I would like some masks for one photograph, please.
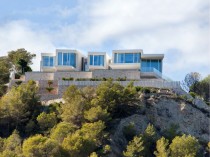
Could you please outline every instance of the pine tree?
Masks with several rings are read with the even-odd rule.
[[[168,150],[169,144],[169,140],[168,140],[163,137],[157,141],[156,144],[156,149],[158,150],[153,153],[157,156],[155,157],[168,157],[169,155],[169,148]]]
[[[132,141],[129,142],[127,146],[126,151],[123,152],[123,155],[126,157],[139,157],[143,155],[143,151],[144,149],[142,137],[135,136]]]

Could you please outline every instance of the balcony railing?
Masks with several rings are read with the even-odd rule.
[[[168,81],[172,81],[173,80],[168,77],[162,74],[162,72],[161,72],[155,68],[151,67],[142,67],[141,70],[141,72],[152,72],[158,77]]]
[[[161,88],[181,88],[180,86],[180,82],[178,81],[173,81],[157,80],[144,80],[140,81],[133,81],[135,87],[136,86],[148,87]],[[61,88],[63,87],[61,86],[68,86],[72,85],[81,86],[97,86],[103,82],[105,81],[67,81],[59,80],[58,83],[58,87]],[[131,82],[129,81],[114,81],[116,82],[123,86],[125,86],[129,84]]]

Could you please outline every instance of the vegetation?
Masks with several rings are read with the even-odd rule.
[[[210,89],[209,91],[210,85],[210,75],[209,75],[203,79],[201,79],[201,75],[197,72],[192,72],[186,75],[184,80],[183,83],[183,87],[187,89],[192,97],[198,97],[203,98],[206,102],[207,104],[210,103]]]
[[[12,63],[17,69],[16,69],[17,71],[22,73],[23,74],[24,72],[31,71],[31,69],[29,65],[33,64],[32,63],[32,59],[37,55],[31,53],[26,50],[22,48],[20,49],[15,50],[17,51],[12,51],[8,52],[8,61]]]
[[[46,87],[46,89],[49,93],[55,88],[51,87],[53,85],[53,81],[52,80],[48,80],[48,87]]]
[[[114,124],[121,118],[132,115],[139,106],[139,94],[143,92],[146,93],[155,91],[153,89],[138,87],[134,87],[132,82],[125,87],[121,86],[119,83],[108,80],[102,83],[97,87],[89,87],[79,88],[73,85],[67,88],[63,95],[64,103],[54,103],[48,106],[42,106],[37,93],[38,89],[35,82],[31,81],[12,88],[8,93],[3,95],[0,101],[0,156],[35,157],[43,157],[47,156],[54,157],[61,157],[65,156],[73,157],[77,156],[82,157],[87,157],[108,156],[115,151],[111,142],[111,135]],[[125,138],[125,144],[121,146],[123,150],[119,152],[119,156],[131,157],[140,156],[149,157],[154,155],[159,157],[176,156],[197,156],[201,149],[199,141],[194,137],[190,135],[182,135],[178,130],[178,125],[173,124],[163,132],[158,133],[156,128],[150,123],[141,134],[136,129],[134,123],[131,122],[121,130]],[[51,86],[53,82],[49,81],[47,85]],[[206,152],[210,149],[205,145]]]
[[[12,51],[8,52],[8,56],[0,57],[0,97],[4,95],[2,94],[5,94],[7,90],[7,85],[5,85],[9,82],[10,72],[11,68],[13,67],[15,70],[16,71],[15,76],[16,79],[19,79],[22,73],[29,71],[32,71],[30,67],[31,63],[32,65],[32,60],[35,56],[35,54],[31,54],[31,53],[24,49],[19,49],[15,51]],[[17,82],[17,85],[21,84],[19,83],[21,82]]]

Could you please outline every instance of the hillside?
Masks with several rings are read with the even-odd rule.
[[[96,88],[92,87],[78,88],[75,86],[69,86],[63,95],[63,102],[51,102],[48,106],[41,105],[40,100],[37,93],[38,89],[34,81],[30,81],[26,84],[22,84],[12,89],[0,99],[0,156],[20,156],[28,157],[32,156],[36,157],[49,156],[79,156],[83,157],[90,156],[109,156],[113,157],[128,156],[157,156],[164,152],[166,156],[181,156],[185,155],[192,156],[208,156],[209,150],[208,145],[210,132],[209,128],[210,112],[210,108],[202,100],[195,98],[180,90],[176,90],[149,88],[135,87],[131,83],[125,87],[122,86],[109,80],[101,84]]]
[[[201,141],[207,143],[210,139],[209,135],[210,135],[209,125],[210,119],[209,114],[210,108],[204,103],[201,100],[192,98],[186,101],[183,97],[178,96],[173,92],[169,90],[158,90],[158,93],[151,93],[147,94],[141,93],[139,96],[139,102],[136,103],[132,113],[129,113],[129,116],[115,120],[116,122],[112,135],[112,142],[111,146],[116,149],[114,149],[113,156],[120,156],[120,154],[127,144],[127,141],[123,133],[123,128],[132,123],[134,130],[136,130],[136,134],[142,134],[146,128],[149,123],[153,125],[157,132],[159,137],[164,136],[166,130],[175,127],[177,132],[193,135]]]

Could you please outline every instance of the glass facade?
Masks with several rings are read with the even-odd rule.
[[[52,56],[43,56],[42,58],[43,64],[42,62],[42,66],[54,66],[54,57]]]
[[[140,63],[140,59],[141,55],[140,53],[114,53],[114,63]]]
[[[74,53],[66,53],[58,52],[58,65],[69,66],[77,67],[76,66],[76,54]]]
[[[92,55],[88,56],[90,57],[90,65],[95,66],[104,66],[104,55]]]
[[[58,52],[58,65],[62,65],[62,53],[60,52]]]
[[[162,72],[162,60],[154,60],[148,59],[146,60],[142,60],[141,65],[141,71],[144,72],[152,72],[153,71],[153,67],[154,68],[159,71]]]

